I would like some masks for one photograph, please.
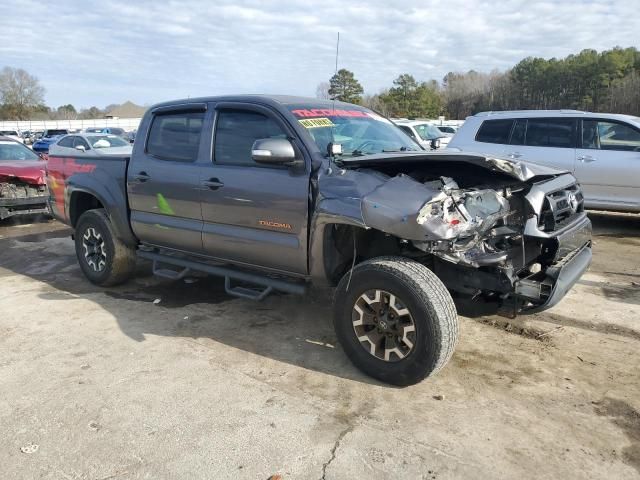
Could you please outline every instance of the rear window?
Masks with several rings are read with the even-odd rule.
[[[572,148],[574,144],[574,129],[575,121],[571,119],[532,119],[528,119],[526,134],[526,146],[566,148]]]
[[[156,115],[152,121],[147,144],[147,153],[163,159],[189,162],[196,160],[198,152],[204,116],[204,112],[183,112]]]
[[[511,129],[513,124],[513,120],[485,120],[482,124],[476,136],[476,141],[486,143],[508,144]]]
[[[51,129],[46,131],[46,135],[44,136],[50,137],[60,135],[64,135],[68,134],[68,131],[64,129]]]

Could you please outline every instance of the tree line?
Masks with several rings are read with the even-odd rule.
[[[449,72],[440,83],[434,80],[419,81],[409,74],[401,74],[393,81],[393,85],[376,94],[364,94],[364,90],[352,72],[345,69],[339,70],[329,81],[318,85],[316,96],[361,104],[391,117],[424,118],[434,118],[442,115],[460,120],[479,111],[492,110],[538,109],[572,109],[640,115],[640,51],[633,47],[625,48],[617,47],[600,52],[588,49],[562,59],[525,58],[509,70],[484,73],[471,70],[465,73]]]
[[[94,106],[78,110],[71,104],[62,105],[54,109],[44,104],[44,98],[45,90],[36,77],[30,74],[23,69],[6,66],[0,72],[0,120],[62,120],[85,119],[95,119],[104,118],[105,113],[118,105],[110,105],[102,109]]]
[[[634,47],[626,48],[617,47],[603,52],[588,49],[561,59],[525,58],[509,70],[486,73],[471,70],[465,73],[450,72],[440,82],[433,80],[418,80],[408,73],[399,74],[391,86],[375,94],[366,94],[353,72],[342,68],[327,82],[320,83],[317,88],[317,97],[335,99],[364,105],[390,117],[433,118],[443,115],[449,118],[461,119],[483,110],[542,109],[574,109],[640,115],[640,51]],[[45,90],[36,77],[19,68],[4,67],[0,72],[0,120],[91,119],[102,118],[115,104],[101,109],[95,106],[78,111],[72,104],[52,108],[45,105],[44,96]]]

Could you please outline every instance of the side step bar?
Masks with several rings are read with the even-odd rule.
[[[153,252],[142,250],[138,250],[137,254],[140,258],[144,258],[153,261],[153,268],[154,274],[175,280],[182,278],[191,270],[204,272],[208,274],[225,278],[225,290],[231,295],[261,301],[274,290],[294,294],[303,295],[306,290],[305,285],[272,278],[267,276],[247,272],[224,266],[217,266]],[[263,287],[259,290],[241,286],[232,286],[231,279]],[[179,271],[164,268],[160,268],[160,264],[167,264],[183,268]]]

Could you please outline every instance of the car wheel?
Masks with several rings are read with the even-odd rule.
[[[367,374],[384,382],[401,386],[412,385],[437,372],[448,362],[455,348],[458,336],[458,321],[455,306],[447,289],[434,273],[420,263],[401,257],[380,257],[359,264],[344,276],[337,287],[334,304],[334,325],[338,339],[347,355],[356,366]]]
[[[135,249],[125,244],[116,236],[110,221],[103,209],[95,209],[83,213],[78,221],[75,231],[75,249],[79,264],[86,277],[93,283],[100,286],[110,286],[122,283],[129,279],[135,270],[136,260]]]

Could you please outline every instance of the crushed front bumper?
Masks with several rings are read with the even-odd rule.
[[[48,196],[46,194],[37,196],[22,198],[0,198],[0,221],[12,216],[42,213],[48,212],[47,200]]]
[[[514,299],[520,304],[519,313],[536,313],[552,307],[558,303],[589,268],[592,259],[591,238],[592,229],[590,221],[585,214],[581,219],[557,235],[553,239],[556,243],[556,251],[554,257],[554,262],[541,271],[529,277],[520,279],[514,283]]]

